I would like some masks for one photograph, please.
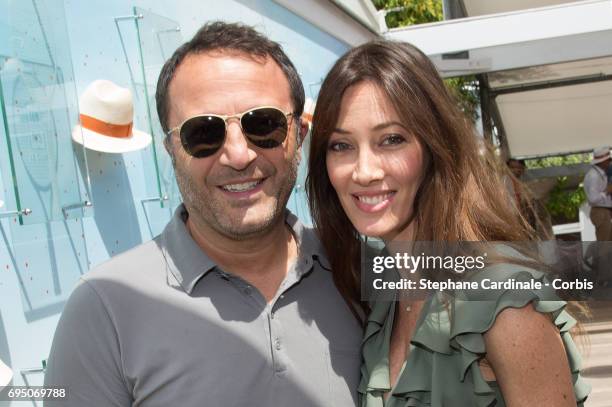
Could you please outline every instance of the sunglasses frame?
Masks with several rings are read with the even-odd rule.
[[[287,134],[289,133],[290,121],[290,116],[292,119],[295,115],[295,112],[286,112],[277,107],[265,105],[252,108],[240,113],[232,115],[206,114],[200,114],[192,116],[184,120],[180,125],[169,130],[165,135],[170,136],[173,132],[177,131],[182,145],[183,141],[181,135],[181,131],[184,124],[195,118],[204,117],[216,117],[221,119],[224,121],[225,127],[224,141],[227,136],[228,122],[229,119],[237,118],[241,131],[247,140],[247,141],[251,142],[248,137],[243,128],[241,120],[247,114],[256,110],[263,109],[273,109],[283,114],[287,122]]]

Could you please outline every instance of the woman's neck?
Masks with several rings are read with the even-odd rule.
[[[408,242],[413,241],[416,235],[416,219],[413,219],[408,225],[398,232],[383,237],[383,239],[386,243],[399,242]]]

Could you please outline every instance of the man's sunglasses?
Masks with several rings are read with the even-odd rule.
[[[208,157],[216,153],[222,146],[225,140],[228,119],[238,118],[243,133],[250,142],[257,147],[269,149],[280,146],[286,138],[288,131],[288,122],[292,112],[286,113],[275,107],[264,106],[251,109],[235,115],[220,115],[210,114],[198,115],[187,119],[179,126],[168,131],[168,135],[177,130],[180,136],[181,143],[186,152],[192,156],[198,158]]]

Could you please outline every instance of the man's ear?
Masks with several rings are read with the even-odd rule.
[[[169,156],[170,156],[173,167],[175,166],[175,157],[174,152],[172,146],[172,136],[170,135],[166,135],[163,141],[164,146]]]
[[[163,142],[165,148],[168,154],[172,155],[171,136],[172,135],[165,135]]]
[[[300,136],[299,145],[301,146],[308,134],[309,130],[312,130],[313,116],[316,104],[311,98],[306,98],[304,105],[304,109],[300,118]]]
[[[302,147],[301,146],[307,135],[310,129],[310,121],[307,120],[301,117],[300,122],[298,137],[298,146]]]

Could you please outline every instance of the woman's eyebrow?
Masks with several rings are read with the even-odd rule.
[[[371,128],[371,130],[376,131],[384,129],[388,127],[394,126],[398,126],[404,128],[406,127],[401,123],[397,121],[388,121],[390,122],[386,122],[380,123]],[[338,128],[334,128],[333,133],[343,134],[344,135],[351,134],[351,131],[347,130],[337,127]]]
[[[347,130],[340,128],[335,128],[332,133],[337,133],[345,135],[350,134],[351,134],[351,132]]]
[[[395,126],[399,126],[403,128],[404,128],[404,125],[402,123],[395,121],[388,121],[390,122],[385,122],[378,124],[371,129],[374,130],[380,130],[384,129],[388,127]]]

